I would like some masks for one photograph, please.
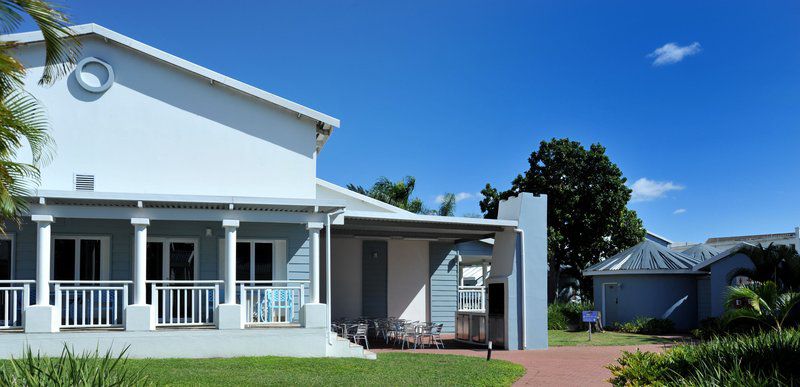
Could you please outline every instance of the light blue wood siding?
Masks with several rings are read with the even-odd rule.
[[[430,279],[430,314],[431,322],[444,324],[443,331],[450,333],[455,332],[455,315],[457,307],[458,275],[458,265],[457,256],[454,245],[450,243],[431,242],[429,249]]]
[[[132,264],[133,228],[128,220],[78,219],[56,219],[52,226],[52,235],[90,235],[109,236],[111,240],[110,280],[132,280]],[[204,280],[221,279],[219,272],[219,240],[224,237],[221,222],[179,221],[151,221],[151,225],[148,229],[148,237],[176,237],[197,239],[199,244],[199,269],[198,278]],[[303,224],[251,223],[242,223],[237,234],[238,238],[282,239],[287,241],[287,280],[309,280],[309,254],[308,233]],[[12,227],[7,231],[16,237],[15,279],[34,279],[36,268],[35,259],[36,233],[36,225],[29,221],[23,223],[21,228]],[[211,236],[206,236],[206,229],[212,230]],[[310,296],[306,291],[307,302]]]

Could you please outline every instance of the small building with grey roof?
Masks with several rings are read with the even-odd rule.
[[[677,330],[689,330],[697,325],[697,279],[702,274],[692,269],[701,262],[699,258],[671,250],[667,247],[647,239],[636,245],[586,269],[584,275],[593,277],[594,300],[596,309],[600,311],[605,325],[629,322],[638,317],[653,317],[673,320]]]

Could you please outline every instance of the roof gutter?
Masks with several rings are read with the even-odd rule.
[[[521,259],[520,265],[521,279],[521,284],[522,316],[522,348],[523,350],[527,349],[527,325],[526,327],[527,320],[526,291],[525,259],[526,261],[525,248],[525,234],[523,229],[515,228],[514,230],[519,236],[521,240],[521,247],[520,251]]]
[[[326,232],[325,241],[325,249],[326,255],[325,259],[326,267],[326,318],[328,330],[326,328],[328,343],[329,345],[333,345],[330,327],[332,322],[331,305],[332,301],[331,286],[331,217],[337,215],[344,213],[345,209],[340,209],[333,211],[326,214],[326,224],[325,228]]]

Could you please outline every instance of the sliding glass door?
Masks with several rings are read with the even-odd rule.
[[[197,239],[175,238],[148,238],[147,247],[147,280],[166,281],[159,286],[184,287],[189,288],[193,284],[182,282],[196,280],[199,269],[198,252],[198,243]],[[162,292],[161,297],[165,298],[157,300],[160,306],[157,312],[160,320],[164,318],[163,314],[171,310],[173,316],[178,315],[178,308],[185,308],[191,311],[194,307],[194,292],[187,291],[176,291]],[[148,285],[147,294],[147,302],[152,304],[152,288]]]

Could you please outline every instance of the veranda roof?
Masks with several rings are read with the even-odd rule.
[[[601,262],[591,266],[584,271],[584,275],[611,275],[616,274],[620,275],[633,274],[693,274],[692,267],[702,260],[676,251],[649,240],[644,240],[638,244]]]

